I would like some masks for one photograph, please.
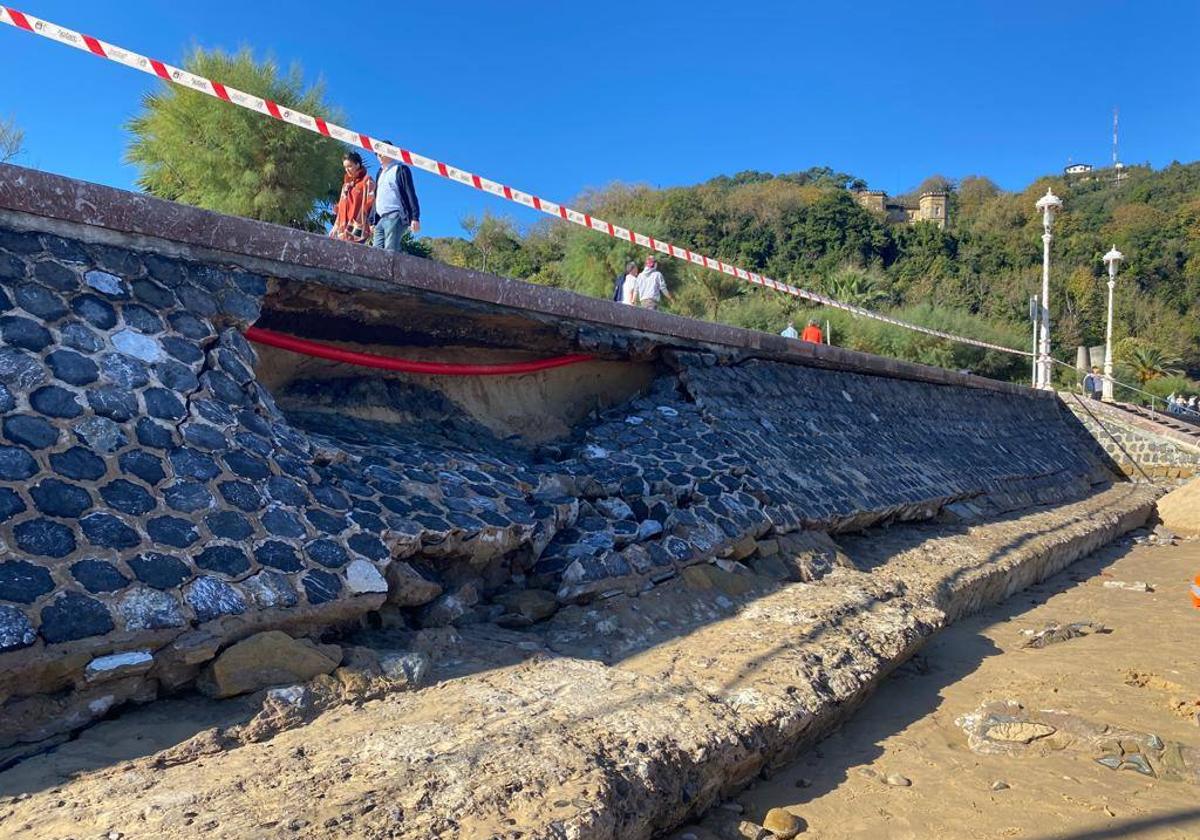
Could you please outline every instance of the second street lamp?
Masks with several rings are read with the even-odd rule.
[[[1108,295],[1106,336],[1104,370],[1104,376],[1102,398],[1105,402],[1113,402],[1113,362],[1112,339],[1114,289],[1119,266],[1125,256],[1114,246],[1102,258],[1107,267],[1109,278],[1107,283]]]
[[[1062,207],[1062,200],[1056,196],[1048,189],[1046,195],[1039,199],[1035,205],[1043,214],[1043,263],[1041,327],[1038,358],[1039,364],[1038,388],[1052,389],[1051,370],[1051,358],[1049,298],[1050,244],[1052,239],[1051,228],[1055,211]]]

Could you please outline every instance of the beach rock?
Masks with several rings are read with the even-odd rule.
[[[200,677],[197,687],[209,697],[224,698],[252,692],[269,686],[304,682],[318,675],[332,673],[340,663],[341,653],[337,648],[336,659],[327,645],[323,649],[306,639],[295,639],[280,631],[266,631],[252,636],[235,644],[219,655]]]

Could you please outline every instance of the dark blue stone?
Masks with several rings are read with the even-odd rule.
[[[227,503],[244,511],[251,512],[261,509],[264,503],[262,497],[253,485],[240,481],[226,481],[219,484],[217,488]]]
[[[128,561],[129,566],[138,579],[150,586],[159,589],[168,589],[178,586],[191,576],[190,568],[176,557],[155,552],[146,552]]]
[[[17,254],[28,255],[44,250],[36,234],[11,230],[0,230],[0,248]]]
[[[95,353],[101,348],[102,342],[95,332],[88,326],[81,322],[73,322],[61,328],[60,332],[63,344],[67,346],[86,353]]]
[[[68,310],[62,299],[55,293],[39,285],[28,283],[17,286],[13,293],[14,299],[18,306],[40,319],[43,323],[56,321],[67,314]]]
[[[92,496],[83,488],[51,477],[43,481],[29,490],[30,496],[38,510],[46,515],[72,519],[77,518],[93,506]]]
[[[42,241],[44,248],[57,258],[70,262],[79,263],[85,263],[90,261],[87,253],[79,242],[54,235],[42,234]]]
[[[49,354],[46,359],[55,377],[60,380],[73,385],[86,385],[96,381],[99,376],[97,365],[90,359],[74,351],[65,349],[59,349]]]
[[[299,507],[308,504],[309,500],[302,486],[294,480],[281,476],[273,476],[266,481],[266,489],[269,496],[278,502]]]
[[[0,316],[0,338],[5,344],[37,352],[48,346],[53,341],[50,332],[32,319],[13,315]]]
[[[141,417],[136,424],[137,441],[144,446],[161,450],[170,447],[174,442],[170,429],[146,417]]]
[[[272,432],[270,423],[253,411],[249,410],[243,410],[238,413],[238,419],[242,426],[254,434],[263,437],[269,437]]]
[[[200,377],[202,382],[216,398],[232,406],[243,406],[246,401],[246,396],[241,387],[228,375],[220,371],[209,370]]]
[[[253,480],[264,480],[271,476],[270,468],[265,461],[257,457],[241,451],[233,451],[224,455],[223,459],[230,470],[241,477]]]
[[[0,605],[0,652],[5,652],[32,646],[37,640],[37,634],[27,616],[20,610],[13,607]]]
[[[88,246],[93,257],[100,267],[113,274],[125,277],[131,277],[140,274],[142,269],[142,263],[140,258],[136,253],[114,246],[94,244]]]
[[[47,643],[54,644],[105,634],[114,630],[114,622],[106,607],[97,600],[78,593],[67,592],[59,595],[49,604],[42,609],[40,633]]]
[[[220,347],[213,354],[220,369],[227,373],[238,383],[244,385],[249,383],[254,377],[253,373],[242,362],[233,351],[224,347]]]
[[[153,335],[162,331],[164,326],[160,317],[145,307],[137,304],[125,304],[122,308],[122,317],[126,325],[144,334]]]
[[[51,468],[57,473],[68,478],[80,480],[97,480],[106,473],[105,461],[86,448],[79,446],[75,446],[61,453],[51,454],[50,459]]]
[[[160,382],[167,388],[179,393],[188,393],[199,389],[199,379],[188,367],[175,361],[168,360],[157,365],[155,369]]]
[[[366,531],[376,533],[382,533],[385,528],[383,520],[378,516],[360,509],[357,509],[350,513],[350,519],[356,524]]]
[[[231,576],[238,576],[249,570],[251,565],[249,560],[244,551],[233,546],[218,545],[207,547],[195,557],[196,565],[206,570],[217,572]]]
[[[136,531],[114,515],[100,512],[90,514],[79,521],[85,535],[91,544],[106,548],[121,549],[132,548],[138,546],[141,540]]]
[[[276,536],[298,538],[306,535],[306,530],[303,524],[296,515],[282,509],[274,508],[265,513],[262,517],[262,523],[269,532]]]
[[[178,448],[169,453],[169,458],[174,468],[176,475],[206,481],[216,477],[222,471],[213,459],[195,450],[186,448]]]
[[[91,558],[76,562],[70,568],[72,575],[90,593],[112,592],[122,589],[129,583],[129,579],[112,564],[100,559]]]
[[[360,533],[352,536],[347,541],[352,550],[372,560],[384,560],[390,555],[382,541],[373,535]]]
[[[109,506],[127,514],[138,516],[153,510],[157,505],[154,499],[143,487],[124,479],[116,479],[100,489],[100,495]]]
[[[306,553],[313,561],[330,568],[338,568],[348,563],[349,557],[344,548],[334,541],[326,539],[312,541],[306,547]]]
[[[350,502],[346,495],[330,485],[321,484],[311,488],[314,497],[317,501],[325,506],[339,511],[348,510],[350,507]]]
[[[72,291],[78,288],[80,284],[79,275],[71,269],[53,261],[42,261],[35,264],[34,271],[34,279],[46,285],[59,291]]]
[[[199,449],[210,451],[222,450],[228,447],[228,441],[224,433],[213,427],[197,422],[191,422],[184,428],[184,438],[186,442]]]
[[[188,364],[194,364],[200,362],[204,357],[204,353],[195,341],[177,336],[167,336],[162,339],[162,345],[168,354],[181,362]]]
[[[234,282],[239,290],[248,295],[255,297],[261,297],[265,295],[267,288],[265,279],[258,275],[240,272],[236,272],[231,275]]]
[[[6,281],[11,281],[23,279],[26,273],[26,265],[24,261],[16,255],[0,252],[0,277]]]
[[[315,508],[306,510],[306,517],[313,526],[324,533],[335,535],[345,530],[347,523],[344,517],[331,514]]]
[[[218,313],[218,306],[212,295],[191,285],[183,285],[175,291],[181,303],[187,310],[205,318],[210,318]]]
[[[7,446],[0,446],[0,480],[17,481],[29,478],[37,472],[37,465],[33,457],[25,450],[17,447]]]
[[[198,341],[212,337],[214,331],[206,322],[188,312],[177,312],[169,317],[170,324],[175,330],[185,337]]]
[[[46,569],[23,560],[0,562],[0,599],[27,604],[32,603],[38,598],[54,589],[54,583],[50,574]]]
[[[97,415],[121,422],[129,421],[139,414],[138,404],[135,394],[129,390],[113,385],[92,389],[87,392],[87,399],[90,406]]]
[[[160,255],[151,253],[145,255],[144,262],[151,277],[170,288],[174,288],[184,282],[186,275],[183,263]]]
[[[134,475],[152,487],[165,479],[166,475],[162,461],[159,457],[143,450],[136,449],[125,453],[119,458],[119,464],[122,471]]]
[[[28,508],[24,501],[15,490],[8,488],[0,488],[0,523],[6,522],[14,516],[23,512]]]
[[[334,600],[343,587],[340,578],[332,573],[317,570],[313,570],[305,574],[302,580],[302,584],[305,590],[308,601],[313,604],[325,603]]]
[[[213,400],[205,399],[197,399],[192,402],[192,407],[201,418],[216,426],[221,427],[233,426],[236,421],[233,411],[223,404]]]
[[[32,449],[44,449],[56,443],[60,435],[59,430],[43,418],[26,415],[11,415],[3,419],[3,435],[11,442]]]
[[[71,529],[60,523],[43,518],[21,522],[12,529],[18,548],[30,555],[60,558],[68,555],[75,550],[76,544],[75,536]]]
[[[30,396],[30,405],[35,411],[48,416],[59,418],[73,418],[82,414],[83,410],[76,399],[76,395],[58,386],[51,385],[37,389]]]
[[[253,527],[245,516],[235,511],[222,511],[206,515],[205,522],[214,537],[237,541],[247,539],[253,535],[254,531]]]
[[[181,512],[190,513],[213,507],[214,501],[212,494],[204,484],[195,481],[185,480],[166,487],[163,492],[166,503],[171,509]]]
[[[169,420],[182,420],[186,415],[186,410],[183,403],[174,392],[161,388],[148,388],[144,392],[147,413],[152,417]]]
[[[149,520],[146,524],[146,529],[149,536],[156,544],[163,544],[178,548],[187,548],[193,544],[199,539],[199,535],[195,527],[190,521],[171,516],[161,516]]]
[[[210,576],[200,576],[185,592],[185,600],[194,609],[198,622],[205,622],[229,614],[241,614],[247,609],[244,597],[229,584]]]
[[[141,388],[149,382],[149,367],[139,359],[120,353],[111,353],[105,355],[101,360],[101,368],[106,379],[121,388],[132,389]]]
[[[235,289],[230,288],[224,290],[219,294],[218,299],[221,309],[229,316],[243,323],[250,324],[258,320],[261,314],[261,305],[259,299],[242,293]]]
[[[15,398],[7,386],[0,382],[0,414],[6,413],[12,410],[15,406]]]
[[[113,306],[106,301],[92,294],[86,294],[75,297],[72,302],[72,308],[76,314],[95,327],[102,330],[112,329],[117,324],[117,316]]]
[[[257,435],[244,432],[239,432],[234,436],[235,444],[242,449],[255,454],[263,458],[267,458],[273,453],[274,449],[273,445],[268,441]]]
[[[173,308],[176,303],[175,295],[168,289],[164,288],[148,278],[143,278],[134,281],[131,285],[133,297],[157,310],[167,310]]]
[[[275,540],[268,540],[254,550],[255,557],[261,564],[284,571],[299,571],[303,566],[294,548],[288,544]]]

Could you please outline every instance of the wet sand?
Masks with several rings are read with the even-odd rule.
[[[1200,611],[1190,606],[1189,583],[1200,570],[1200,540],[1173,546],[1136,546],[1128,539],[1107,547],[1055,577],[948,629],[891,677],[849,723],[798,760],[670,837],[739,838],[738,819],[761,823],[770,808],[785,807],[807,824],[801,837],[836,839],[1027,838],[1031,840],[1083,840],[1087,838],[1200,838],[1200,785],[1105,767],[1095,761],[1104,751],[1051,736],[1008,754],[982,754],[969,748],[967,735],[956,720],[990,701],[1016,701],[1028,709],[1065,712],[1087,723],[1156,735],[1164,741],[1200,748]],[[1041,649],[1022,649],[1029,635],[1049,622],[1101,622],[1109,631],[1061,641]],[[1116,581],[1149,583],[1153,593],[1104,586]],[[911,786],[888,785],[888,776],[905,776]]]

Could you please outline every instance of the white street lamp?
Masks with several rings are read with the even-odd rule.
[[[1102,398],[1105,402],[1113,402],[1113,356],[1112,345],[1113,301],[1115,284],[1119,266],[1125,256],[1114,247],[1107,253],[1102,258],[1107,267],[1109,278],[1107,283],[1108,289],[1108,299],[1103,389]]]
[[[1039,347],[1039,376],[1038,387],[1045,389],[1052,388],[1051,367],[1051,357],[1049,301],[1049,286],[1051,227],[1055,211],[1062,207],[1062,200],[1056,196],[1048,189],[1046,195],[1037,201],[1036,208],[1042,211],[1044,231],[1042,237],[1044,246],[1043,257],[1042,302],[1042,324]]]

